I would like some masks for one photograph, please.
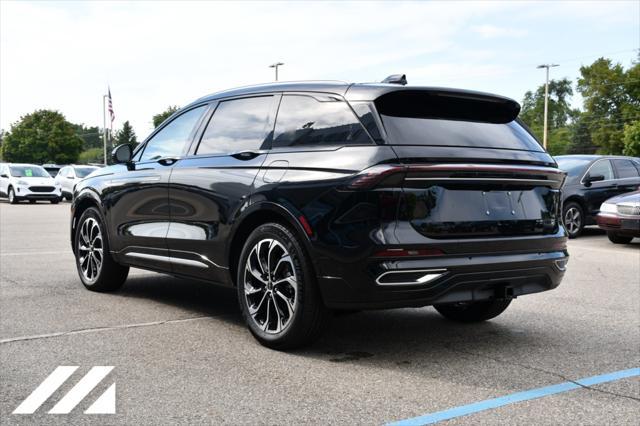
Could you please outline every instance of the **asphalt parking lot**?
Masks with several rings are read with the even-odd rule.
[[[627,246],[614,245],[597,229],[589,229],[584,237],[569,242],[571,260],[563,284],[555,291],[518,298],[502,316],[481,325],[460,325],[445,321],[431,308],[362,312],[335,318],[323,338],[306,350],[286,354],[258,346],[242,323],[233,292],[200,283],[133,269],[126,286],[116,294],[99,294],[86,291],[78,280],[68,238],[69,204],[8,205],[3,199],[0,203],[0,420],[2,424],[256,424],[385,424],[520,392],[640,366],[640,239]],[[640,411],[640,380],[638,375],[453,418],[447,424],[636,424]],[[77,373],[31,415],[12,414],[13,410],[59,365],[79,366]],[[114,366],[114,370],[67,415],[46,413],[92,366]],[[89,415],[82,412],[115,381],[117,413],[113,415]]]

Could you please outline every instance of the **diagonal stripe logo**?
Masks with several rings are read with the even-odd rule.
[[[12,414],[32,414],[59,389],[78,368],[78,366],[59,366],[14,410]],[[48,413],[53,414],[68,414],[113,370],[114,366],[94,366],[67,394],[62,397]],[[85,412],[85,414],[115,414],[115,396],[116,388],[114,382]]]

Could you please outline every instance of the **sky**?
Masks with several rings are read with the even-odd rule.
[[[286,63],[280,69],[280,80],[341,80],[351,82],[378,82],[390,74],[405,73],[410,85],[456,87],[496,93],[522,101],[525,92],[544,83],[544,71],[535,68],[539,63],[559,63],[551,72],[551,78],[578,78],[580,66],[603,56],[628,67],[637,56],[640,45],[640,1],[496,2],[469,1],[393,2],[203,2],[139,1],[63,2],[45,1],[33,2],[0,0],[0,128],[7,130],[22,116],[41,108],[60,110],[70,122],[102,127],[102,97],[110,86],[115,113],[114,131],[129,119],[141,141],[152,131],[152,116],[172,105],[183,106],[201,96],[228,88],[273,81],[275,71],[267,66],[278,61]],[[574,96],[573,105],[580,106],[580,96]]]

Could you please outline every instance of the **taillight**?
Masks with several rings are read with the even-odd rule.
[[[402,181],[406,167],[406,166],[385,164],[386,165],[379,165],[368,168],[356,175],[352,181],[347,186],[348,189],[368,189],[377,186],[385,180],[385,184],[398,184]]]

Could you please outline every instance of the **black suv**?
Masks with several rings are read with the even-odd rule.
[[[566,233],[560,221],[560,188],[566,176],[517,118],[520,107],[514,100],[494,95],[451,89],[413,87],[394,84],[349,84],[336,81],[271,84],[230,90],[199,99],[168,118],[133,152],[127,144],[116,147],[112,155],[116,165],[99,170],[76,186],[72,205],[71,240],[81,281],[89,290],[112,291],[124,284],[130,266],[236,287],[241,310],[251,332],[262,344],[279,349],[301,346],[317,336],[331,311],[434,305],[444,317],[463,322],[484,321],[502,313],[514,297],[558,287],[567,264]]]
[[[640,189],[640,159],[633,157],[590,155],[566,155],[554,157],[559,167],[568,174],[566,181],[562,189],[563,207],[563,219],[569,238],[574,238],[580,235],[585,225],[595,225],[597,215],[603,202],[612,197],[635,190]]]

